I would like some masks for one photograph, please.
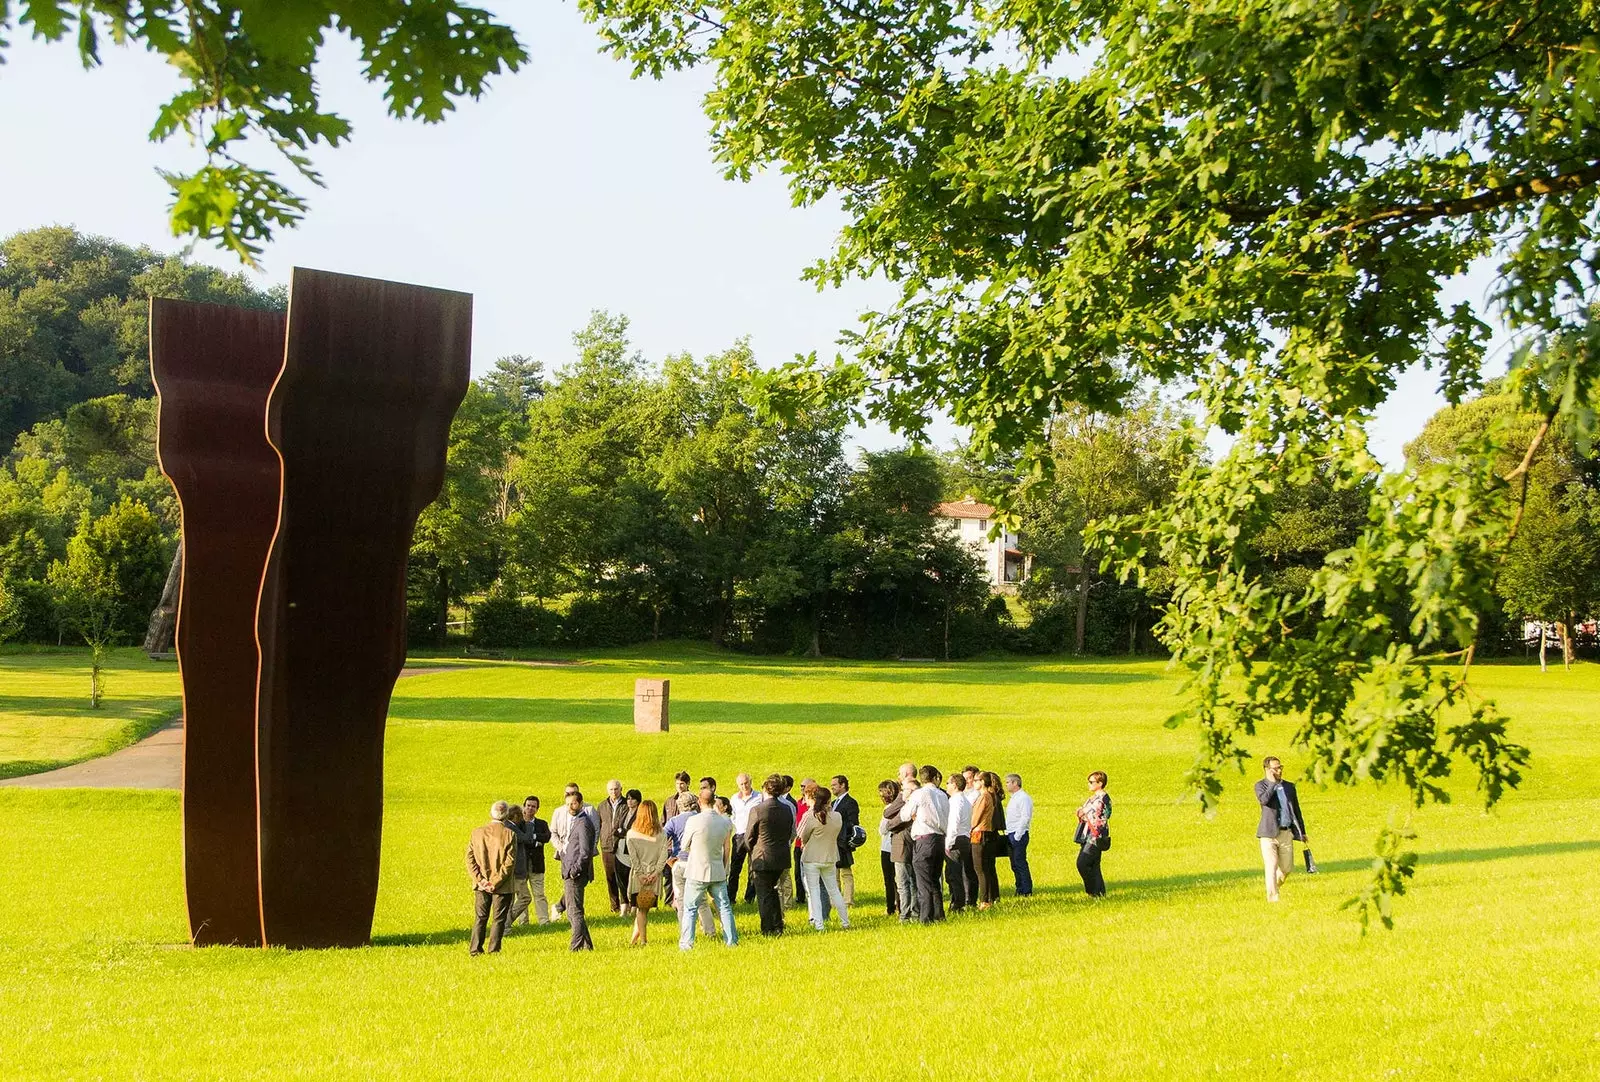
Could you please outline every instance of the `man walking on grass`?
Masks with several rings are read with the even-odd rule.
[[[1306,843],[1307,836],[1295,786],[1283,780],[1283,765],[1276,755],[1263,759],[1264,777],[1255,784],[1255,792],[1262,811],[1257,832],[1263,861],[1268,902],[1279,902],[1279,889],[1293,868],[1294,842]]]
[[[485,951],[485,932],[487,927],[487,952],[499,953],[516,885],[515,869],[517,837],[504,823],[509,811],[507,801],[499,800],[490,809],[491,822],[473,830],[466,852],[466,865],[474,891],[474,922],[469,943],[469,955],[478,956]]]

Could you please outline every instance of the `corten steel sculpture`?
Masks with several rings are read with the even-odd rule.
[[[185,892],[191,938],[196,945],[261,943],[258,893],[255,750],[257,655],[255,634],[258,587],[276,523],[280,472],[278,458],[267,442],[263,422],[268,393],[283,363],[285,317],[278,313],[172,300],[153,300],[150,315],[151,372],[159,397],[157,459],[178,495],[182,520],[183,571],[177,606],[176,640],[182,677],[184,711],[182,797]]]
[[[186,715],[184,794],[186,877],[193,941],[256,943],[294,947],[361,945],[368,942],[376,896],[381,831],[383,734],[390,694],[405,657],[405,561],[417,516],[442,486],[447,430],[469,380],[471,297],[466,294],[295,269],[288,318],[217,307],[155,302],[152,313],[152,361],[161,397],[162,462],[183,504],[185,557],[178,632]],[[260,383],[234,378],[247,364],[271,370]]]
[[[262,582],[256,629],[261,657],[256,739],[262,936],[267,946],[356,946],[368,942],[377,891],[382,817],[383,736],[390,696],[404,661],[406,562],[416,518],[442,487],[449,424],[467,389],[470,355],[471,296],[460,293],[297,269],[292,280],[284,365],[266,408],[267,437],[283,463],[278,523]]]

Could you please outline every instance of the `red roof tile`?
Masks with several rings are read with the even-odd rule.
[[[995,507],[968,499],[960,501],[943,502],[937,505],[935,512],[940,517],[963,519],[987,519],[995,516]]]

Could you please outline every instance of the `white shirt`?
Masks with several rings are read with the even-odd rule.
[[[880,852],[887,854],[892,852],[892,847],[890,825],[888,820],[880,816],[878,822],[878,831],[880,835]]]
[[[930,783],[925,783],[911,796],[900,813],[901,822],[912,822],[911,834],[914,839],[935,835],[944,836],[950,801],[942,789]]]
[[[1018,837],[1029,832],[1033,811],[1033,803],[1030,795],[1020,788],[1010,797],[1005,810],[1006,834],[1013,837]]]
[[[743,836],[747,831],[750,812],[762,803],[765,795],[760,791],[753,791],[751,795],[747,798],[736,792],[730,797],[732,816],[736,833]]]
[[[946,834],[946,850],[953,849],[956,839],[971,836],[971,803],[965,799],[966,791],[962,790],[949,799],[949,810]]]

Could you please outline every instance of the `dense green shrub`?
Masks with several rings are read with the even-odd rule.
[[[536,603],[529,603],[507,596],[491,596],[470,608],[470,631],[473,644],[487,648],[525,648],[554,645],[560,638],[562,621],[559,615]]]
[[[590,595],[573,600],[561,624],[560,642],[565,645],[584,647],[626,646],[650,640],[654,625],[653,614],[626,599],[602,595]]]

